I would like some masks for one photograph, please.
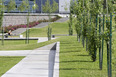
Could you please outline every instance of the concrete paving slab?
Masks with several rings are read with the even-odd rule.
[[[4,40],[26,40],[26,38],[25,37],[21,38],[17,37],[13,37],[9,38],[4,38]],[[38,38],[35,38],[29,37],[29,40],[38,40]],[[1,41],[3,39],[1,38],[0,38]]]
[[[52,22],[43,22],[41,23],[36,26],[32,27],[33,28],[42,28],[47,26]]]
[[[26,56],[33,50],[13,50],[15,51],[12,50],[10,51],[0,51],[0,56]]]
[[[36,49],[29,52],[27,50],[27,53],[29,53],[26,57],[13,67],[3,75],[0,77],[57,77],[59,76],[59,72],[57,71],[58,75],[57,73],[57,76],[54,76],[54,66],[57,66],[56,65],[55,62],[56,64],[55,60],[56,61],[55,57],[56,59],[56,55],[55,55],[57,50],[51,50],[53,46],[55,43],[48,45],[47,46],[49,50],[41,50]],[[57,65],[58,67],[59,65],[58,62],[59,63],[57,59]],[[42,47],[39,49],[43,49]],[[58,56],[57,54],[57,58],[58,60]],[[45,48],[46,49],[46,46],[44,46]],[[56,67],[55,67],[55,71],[56,69]],[[17,52],[19,53],[18,50]],[[5,50],[4,52],[6,52]],[[58,70],[59,67],[57,69]]]
[[[37,43],[39,43],[43,42],[48,41],[48,38],[46,37],[38,37],[39,39]],[[52,40],[57,38],[51,38],[51,40]]]
[[[56,43],[52,43],[54,44],[50,44],[36,49],[34,50],[51,50],[52,48]]]
[[[19,35],[27,30],[25,29],[27,28],[19,28],[16,30],[12,31],[12,34],[15,35]]]
[[[64,17],[62,18],[61,18],[58,20],[54,22],[65,22],[69,20],[69,18],[68,17]]]
[[[6,75],[5,73],[2,77],[48,77],[48,75],[49,71],[48,73],[49,69],[48,67],[49,61],[49,54],[47,55],[43,55],[39,56],[41,55],[36,55],[36,56],[30,53],[28,56],[27,56],[21,61],[11,69],[7,72],[6,71]],[[41,64],[38,64],[39,61],[42,61],[40,62],[45,61],[46,64],[45,65]],[[45,52],[43,51],[43,53],[47,53]],[[39,52],[38,50],[37,52]],[[49,50],[48,52],[50,52]],[[41,51],[42,53],[42,50]]]

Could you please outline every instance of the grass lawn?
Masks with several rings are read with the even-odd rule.
[[[105,46],[104,55],[103,70],[99,70],[99,66],[98,55],[97,53],[97,60],[96,62],[92,62],[91,58],[88,54],[88,52],[84,49],[86,48],[83,48],[81,43],[77,42],[76,37],[77,36],[65,36],[61,37],[57,39],[45,42],[38,44],[33,43],[36,41],[32,41],[29,45],[27,45],[22,42],[22,43],[21,45],[21,41],[19,46],[17,45],[15,46],[14,44],[14,46],[18,48],[14,48],[14,50],[17,49],[21,50],[20,49],[20,48],[25,49],[32,49],[43,46],[47,44],[48,44],[59,41],[61,42],[60,49],[60,77],[107,77],[107,57],[106,48]],[[113,77],[116,77],[114,76],[116,72],[115,73],[115,69],[113,65]],[[113,37],[114,41],[113,47],[115,45],[116,47],[116,41]],[[115,55],[116,54],[114,51],[113,54],[113,58],[115,58],[114,54]],[[116,59],[113,59],[113,62],[116,63],[115,61]],[[115,37],[116,35],[115,33],[114,33],[113,34]],[[26,47],[23,47],[24,46]],[[12,65],[12,62],[11,63]]]
[[[99,62],[98,51],[97,54],[97,60],[96,62],[92,62],[91,58],[88,54],[88,52],[84,49],[86,48],[83,48],[81,43],[77,42],[76,36],[62,36],[57,39],[41,43],[39,43],[38,45],[37,40],[32,40],[31,39],[30,44],[25,44],[25,41],[18,41],[20,40],[14,41],[5,41],[5,45],[3,46],[0,45],[0,50],[30,50],[50,44],[55,42],[60,41],[61,45],[60,46],[60,77],[107,77],[107,55],[106,46],[104,43],[104,56],[103,61],[104,59],[103,66],[103,70],[99,70]],[[68,25],[65,21],[65,23],[55,23],[51,24],[52,26],[52,30],[53,28],[52,34],[68,34]],[[116,32],[113,32],[113,49],[112,60],[113,65],[112,70],[113,68],[113,73],[112,77],[116,77],[116,56],[115,58],[116,52],[115,53],[116,49]],[[31,29],[30,32],[30,36],[37,37],[44,37],[48,35],[46,35],[47,29],[47,27],[39,29]],[[11,63],[12,65],[12,62]]]
[[[73,37],[66,37],[62,38],[60,48],[60,77],[107,77],[107,57],[106,44],[104,47],[104,56],[103,61],[104,59],[103,64],[103,70],[99,70],[99,58],[98,54],[99,54],[98,52],[100,51],[97,51],[97,60],[96,62],[92,62],[91,58],[88,54],[88,53],[85,48],[83,48],[82,44],[76,41],[76,37],[72,36]],[[115,58],[116,52],[113,52],[113,59],[112,59],[115,64],[115,67],[113,64],[112,71],[113,69],[113,73],[112,77],[116,77],[116,56]],[[114,46],[116,47],[116,39],[113,45]],[[115,35],[116,31],[114,34],[114,37],[116,37],[116,33]]]
[[[68,23],[66,22],[62,23],[58,23],[54,22],[55,23],[50,24],[52,28],[52,34],[68,34]],[[47,37],[47,30],[48,26],[47,26],[43,28],[34,28],[30,29],[30,33],[29,31],[30,34],[30,37]],[[24,31],[23,36],[25,36],[26,35]],[[75,30],[74,30],[74,34],[76,34]],[[74,28],[74,26],[72,27]]]
[[[57,40],[52,40],[50,41],[37,44],[37,40],[30,40],[30,43],[29,44],[25,44],[25,40],[8,40],[10,41],[6,40],[3,42],[5,43],[3,47],[1,44],[1,40],[0,43],[0,50],[31,50],[36,48],[41,47],[48,44],[58,41],[60,39],[55,39]],[[52,34],[68,34],[68,26],[67,22],[61,23],[55,23],[57,22],[51,24],[52,28]],[[31,29],[30,30],[30,37],[47,37],[47,27],[43,27],[45,28],[35,29],[37,28]],[[23,34],[25,37],[25,32]],[[75,30],[74,33],[75,34],[76,34]],[[73,27],[74,29],[74,26]]]
[[[16,56],[12,57],[6,57],[0,56],[0,77],[11,68],[21,60],[25,57],[14,57]]]
[[[25,40],[6,40],[4,41],[4,45],[0,45],[0,50],[32,50],[46,45],[56,42],[58,39],[54,39],[56,40],[46,41],[48,42],[37,43],[37,40],[31,40],[30,39],[29,44],[25,44]]]

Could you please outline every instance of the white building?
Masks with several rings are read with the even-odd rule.
[[[59,0],[59,13],[70,13],[70,8],[69,10],[70,6],[70,0]]]

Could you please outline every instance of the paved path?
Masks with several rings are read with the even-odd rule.
[[[0,51],[0,56],[26,56],[33,51],[31,50],[11,50],[9,51]]]
[[[9,38],[4,38],[4,40],[26,40],[26,37],[11,37]],[[33,38],[35,37],[29,37],[29,40],[38,40],[40,38],[37,37]],[[2,39],[1,37],[0,40]],[[41,41],[41,40],[40,39],[40,41]]]
[[[48,26],[48,24],[52,23],[50,22],[43,22],[39,24],[36,26],[31,28],[42,28]]]
[[[23,56],[25,55],[26,57],[13,67],[3,75],[0,77],[59,77],[59,51],[52,49],[51,51],[51,48],[56,44],[54,43],[34,50],[20,51],[0,51],[0,54],[1,56],[13,56],[15,55],[16,56]],[[23,54],[20,54],[20,52],[23,53],[23,52],[26,54],[21,55]],[[1,55],[3,53],[5,54],[3,55]],[[15,54],[13,55],[13,52]]]
[[[37,43],[48,41],[48,38],[46,37],[38,37],[38,39],[39,39]],[[51,38],[51,40],[52,40],[57,38]]]
[[[58,20],[54,22],[64,22],[70,19],[68,17],[64,17],[62,18],[61,18]]]
[[[19,28],[16,30],[12,31],[12,34],[15,35],[19,35],[27,30],[25,29],[27,28]]]
[[[26,31],[26,28],[20,28],[14,31],[12,31],[12,34],[16,35],[20,35],[22,33]],[[36,26],[31,28],[42,28],[48,26],[48,24],[52,23],[50,22],[44,22],[39,24]],[[58,20],[54,22],[64,22],[68,20],[70,18],[66,17],[62,17],[64,18],[61,18]]]

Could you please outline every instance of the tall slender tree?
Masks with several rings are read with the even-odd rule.
[[[42,5],[43,12],[47,13],[49,18],[49,22],[51,22],[51,13],[55,13],[58,9],[58,4],[55,0],[51,1],[54,3],[51,4],[50,0],[47,0],[45,3],[45,5]],[[48,40],[51,40],[52,27],[49,25],[48,26],[48,30],[47,34],[48,36]]]
[[[26,18],[27,22],[26,33],[26,38],[25,43],[28,44],[29,44],[29,20],[30,12],[30,8],[29,1],[27,0],[23,0],[19,7],[18,6],[18,10],[22,12],[26,11],[27,13],[27,17]]]
[[[9,13],[9,11],[14,10],[15,9],[15,1],[14,0],[12,1],[12,4],[11,4],[11,0],[10,1],[8,5],[9,7],[5,7],[4,2],[5,2],[5,0],[0,0],[0,27],[1,27],[1,32],[2,32],[2,45],[4,45],[4,26],[3,26],[4,11],[7,9]],[[11,5],[14,4],[14,5]],[[5,23],[5,20],[4,23]],[[11,7],[12,6],[12,7]]]
[[[33,8],[32,6],[33,11],[39,8],[37,4],[36,5],[36,0],[34,0],[33,3],[34,3]]]
[[[13,11],[16,9],[16,5],[15,0],[10,0],[7,6],[7,10],[8,12]]]
[[[19,7],[18,6],[18,10],[21,12],[26,11],[28,11],[29,5],[29,4],[28,0],[23,0]]]

